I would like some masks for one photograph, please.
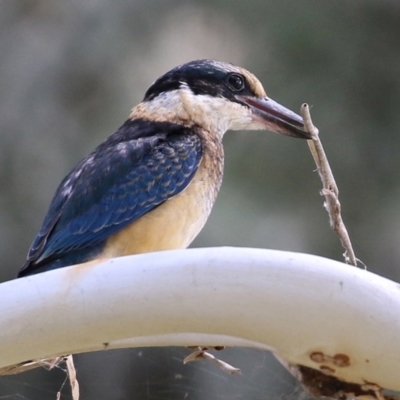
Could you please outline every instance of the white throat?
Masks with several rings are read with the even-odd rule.
[[[208,95],[195,95],[186,84],[182,84],[179,90],[170,91],[162,93],[150,101],[142,102],[132,110],[131,117],[140,117],[160,121],[164,120],[178,123],[182,122],[190,124],[196,124],[211,132],[215,133],[221,140],[226,130],[233,130],[248,129],[252,124],[252,114],[249,108],[238,103],[232,102],[222,97],[215,97]]]

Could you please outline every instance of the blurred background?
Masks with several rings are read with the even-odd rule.
[[[326,2],[312,0],[280,1],[258,0],[236,1],[128,0],[100,1],[0,0],[0,277],[2,281],[14,278],[41,223],[56,187],[74,165],[125,121],[132,107],[141,100],[146,89],[159,76],[178,64],[197,58],[216,58],[246,67],[261,79],[269,96],[297,112],[302,102],[309,103],[338,184],[344,217],[357,255],[372,272],[400,281],[400,181],[399,177],[400,161],[400,2],[393,0],[341,0]],[[226,167],[222,189],[207,225],[192,246],[197,247],[230,245],[278,249],[310,253],[341,260],[343,252],[335,235],[330,229],[319,192],[321,185],[306,142],[263,132],[230,132],[225,135]],[[137,349],[77,356],[76,361],[83,399],[237,399],[304,398],[301,390],[269,354],[258,350],[227,349],[218,356],[242,370],[241,376],[228,376],[211,364],[182,365],[182,359],[190,352],[185,349]],[[12,377],[0,377],[0,399],[54,399],[61,388],[63,400],[71,398],[63,369],[35,371]]]

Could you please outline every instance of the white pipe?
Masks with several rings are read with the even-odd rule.
[[[28,360],[46,358],[57,355],[97,350],[104,348],[181,345],[212,345],[251,346],[271,349],[288,362],[331,371],[333,375],[345,381],[363,384],[367,381],[388,389],[400,390],[400,285],[372,273],[331,260],[311,255],[269,250],[237,248],[205,248],[163,252],[118,258],[99,263],[90,263],[57,270],[0,284],[0,368]]]

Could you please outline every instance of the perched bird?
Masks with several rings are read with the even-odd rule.
[[[203,227],[209,215],[221,184],[224,158],[222,138],[226,130],[268,130],[300,138],[310,138],[305,131],[301,117],[267,97],[262,85],[256,77],[245,69],[226,63],[210,60],[197,60],[176,67],[155,81],[147,91],[142,102],[133,108],[128,120],[113,134],[77,165],[62,181],[55,194],[40,231],[32,243],[25,263],[19,273],[19,277],[96,259],[187,247]]]

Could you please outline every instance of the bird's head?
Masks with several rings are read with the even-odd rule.
[[[142,103],[133,109],[131,117],[147,118],[152,120],[176,122],[188,125],[196,124],[216,133],[221,137],[228,130],[268,130],[296,137],[310,139],[309,134],[305,132],[302,118],[298,115],[268,97],[260,81],[250,72],[240,67],[227,63],[211,60],[196,60],[177,67],[157,79],[147,91]]]

